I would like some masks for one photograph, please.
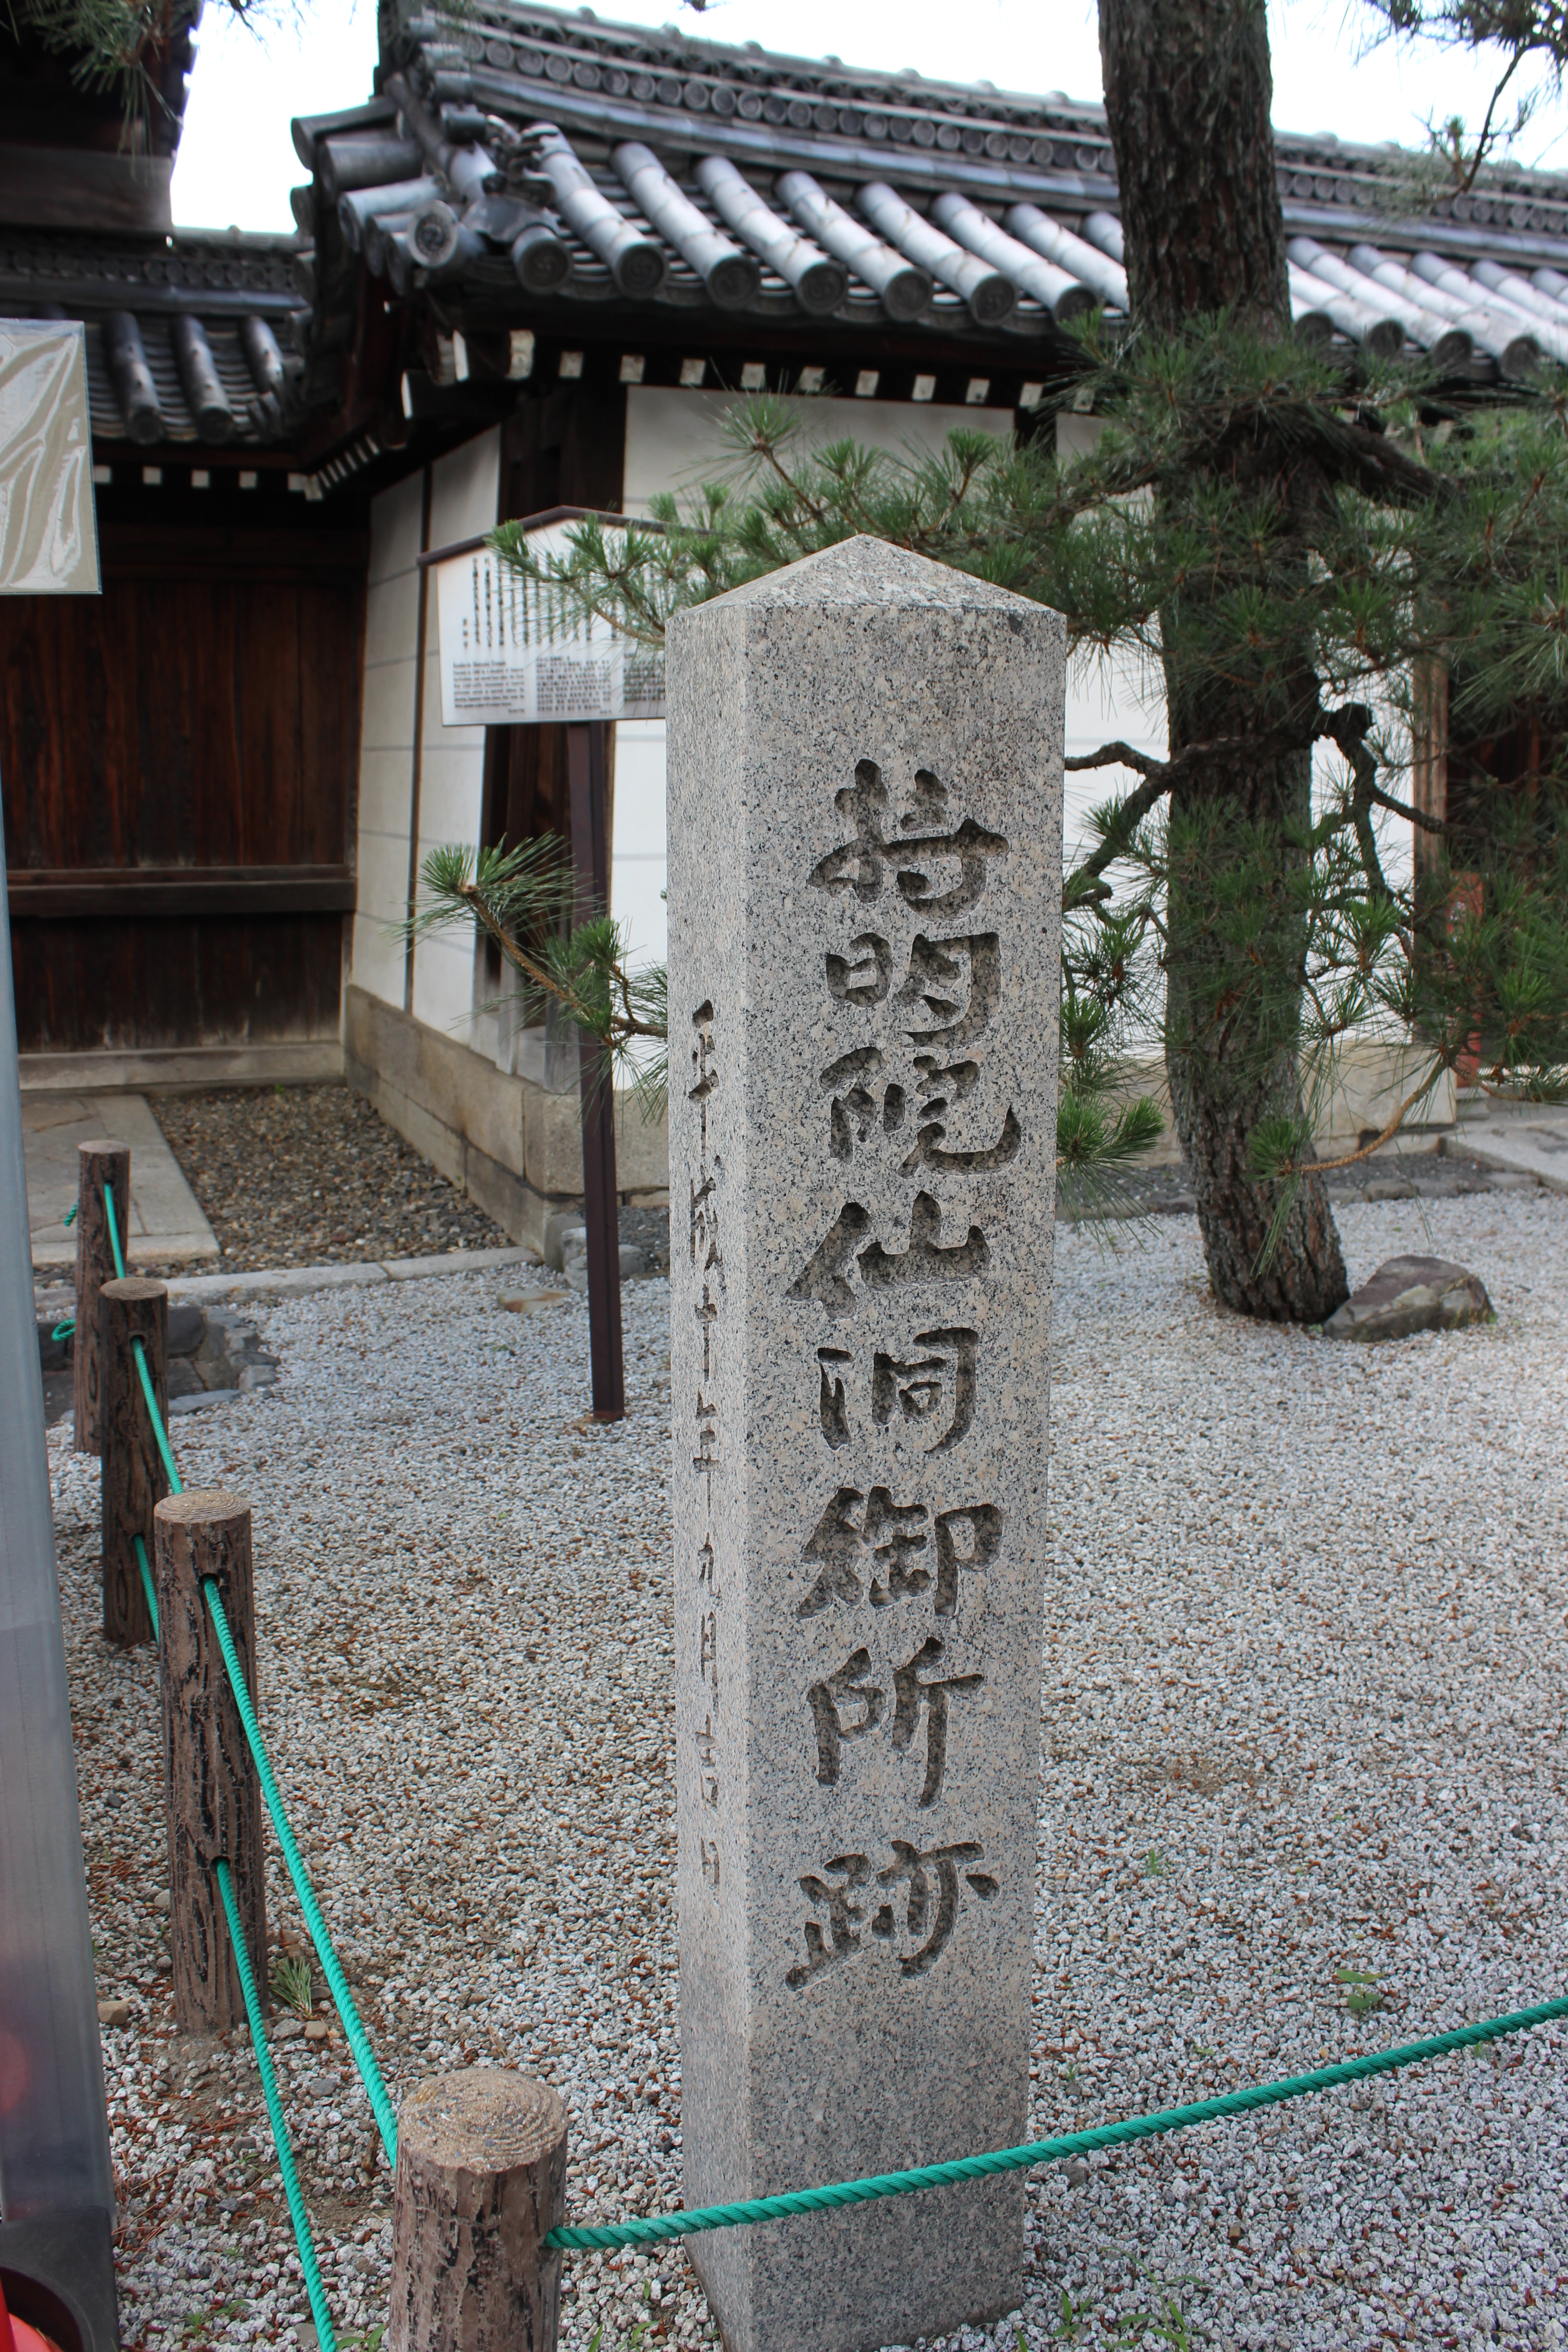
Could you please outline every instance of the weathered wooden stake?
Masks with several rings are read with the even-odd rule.
[[[478,2067],[429,2080],[412,2090],[400,2109],[395,2183],[392,2295],[386,2352],[554,2352],[557,2341],[561,2254],[541,2249],[543,2237],[564,2220],[567,2133],[566,2106],[553,2087],[510,2071]]]
[[[74,1450],[93,1453],[100,1452],[102,1381],[100,1296],[103,1285],[116,1276],[103,1197],[105,1181],[112,1187],[115,1213],[122,1250],[127,1239],[131,1149],[104,1139],[79,1145],[75,1336],[73,1345],[74,1398]]]
[[[227,1858],[257,1983],[266,2000],[267,1948],[260,1789],[205,1591],[205,1581],[216,1580],[251,1697],[257,1689],[249,1505],[223,1490],[200,1490],[162,1499],[153,1515],[162,1654],[173,1977],[176,2019],[183,2031],[225,2032],[246,2019],[243,1994],[212,1865],[220,1857]]]
[[[142,1536],[151,1562],[153,1510],[159,1499],[169,1491],[169,1481],[152,1426],[135,1360],[132,1341],[141,1339],[153,1389],[167,1427],[168,1402],[166,1371],[167,1291],[165,1284],[143,1276],[105,1281],[99,1291],[99,1354],[102,1368],[100,1412],[103,1628],[106,1638],[123,1644],[153,1641],[153,1635],[134,1550],[134,1537]]]

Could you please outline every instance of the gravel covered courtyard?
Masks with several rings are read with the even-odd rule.
[[[1194,1222],[1167,1216],[1101,1239],[1058,1224],[1051,1436],[1055,1543],[1047,1586],[1034,2130],[1042,2135],[1209,2095],[1552,1997],[1568,1987],[1564,1696],[1568,1688],[1568,1201],[1522,1191],[1348,1205],[1339,1214],[1353,1282],[1394,1252],[1436,1250],[1479,1271],[1500,1313],[1495,1327],[1362,1349],[1237,1322],[1210,1302]],[[500,1310],[494,1276],[309,1295],[258,1312],[279,1384],[175,1428],[186,1483],[231,1486],[254,1503],[263,1718],[285,1793],[393,2090],[475,2054],[549,2076],[571,2103],[572,2218],[609,2218],[680,2202],[668,1633],[667,1285],[626,1287],[627,1423],[587,1432],[587,1311],[579,1298],[528,1316]],[[958,2347],[1202,2342],[1259,2348],[1568,2344],[1568,2032],[1552,2028],[1374,2083],[1029,2178],[1030,2270],[1023,2315]],[[120,2187],[122,2341],[148,2350],[313,2340],[251,2054],[173,2035],[154,1657],[110,1653],[98,1632],[98,1463],[67,1451],[68,1423],[49,1437],[100,1993],[131,2008],[103,2036]],[[390,2184],[342,2042],[282,2019],[275,2045],[338,2330],[374,2352],[387,2306]],[[683,2252],[656,2258],[567,2256],[563,2343],[576,2352],[714,2340]],[[274,1850],[269,1924],[300,1948],[301,1923]],[[810,2262],[811,2219],[786,2223]]]
[[[216,1090],[157,1097],[154,1114],[218,1242],[225,1272],[374,1259],[507,1245],[509,1235],[381,1118],[369,1102],[343,1083],[303,1087]]]

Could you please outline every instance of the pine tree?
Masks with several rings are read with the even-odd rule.
[[[1369,1032],[1409,1044],[1404,1086],[1364,1157],[1420,1115],[1447,1072],[1482,1070],[1489,1084],[1551,1095],[1568,1081],[1568,833],[1563,825],[1568,640],[1568,395],[1556,381],[1500,395],[1456,397],[1426,373],[1302,345],[1290,331],[1262,0],[1101,0],[1101,35],[1134,315],[1127,333],[1082,330],[1077,375],[1059,394],[1102,423],[1091,454],[1058,460],[1049,410],[1022,446],[962,432],[928,462],[810,443],[808,404],[761,397],[731,412],[729,474],[687,504],[659,502],[657,530],[610,535],[585,524],[547,573],[575,606],[656,644],[672,610],[864,530],[1043,600],[1064,613],[1075,648],[1142,661],[1164,684],[1170,736],[1163,761],[1111,742],[1073,766],[1133,769],[1140,781],[1097,813],[1094,850],[1064,880],[1062,1175],[1070,1185],[1132,1155],[1154,1131],[1152,1105],[1125,1102],[1128,1057],[1143,1024],[1160,1021],[1175,1123],[1193,1179],[1213,1290],[1225,1305],[1270,1319],[1318,1322],[1345,1297],[1345,1271],[1311,1136],[1348,1042]],[[1408,788],[1436,680],[1471,740],[1528,720],[1541,746],[1522,789],[1447,824],[1422,814]],[[614,1049],[634,1043],[622,942],[608,925],[559,937],[545,984]],[[1407,884],[1384,874],[1376,825],[1390,814],[1417,829],[1422,850]],[[511,937],[480,863],[444,901]],[[1328,746],[1334,775],[1314,805],[1313,757]],[[520,535],[502,527],[496,545],[527,569]]]

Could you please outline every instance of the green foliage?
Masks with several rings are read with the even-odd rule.
[[[158,135],[178,128],[169,121],[163,79],[170,49],[200,15],[201,0],[0,0],[0,18],[19,39],[32,36],[47,49],[69,60],[70,79],[86,98],[104,100],[121,115],[121,143],[134,152],[152,152]],[[298,0],[222,0],[232,15],[259,31],[268,20],[298,7]]]
[[[1369,0],[1373,15],[1392,35],[1408,40],[1423,37],[1446,48],[1482,52],[1496,81],[1481,122],[1473,129],[1458,115],[1427,124],[1431,170],[1427,175],[1427,205],[1437,193],[1465,192],[1493,176],[1490,159],[1514,143],[1534,118],[1542,100],[1560,95],[1564,66],[1568,64],[1568,13],[1558,0]]]
[[[195,14],[189,0],[8,0],[7,13],[15,31],[34,33],[47,49],[70,58],[72,78],[83,90],[109,95],[121,100],[132,119],[156,101],[151,75],[161,53]]]
[[[167,108],[161,86],[163,63],[173,44],[201,15],[201,0],[0,0],[0,19],[18,37],[32,35],[47,49],[69,59],[71,79],[84,93],[110,100],[122,112],[126,142],[145,151]],[[230,13],[259,34],[279,19],[302,14],[301,0],[220,0]],[[457,26],[472,15],[472,0],[434,0],[429,14]]]
[[[1194,2339],[1171,2283],[1161,2281],[1135,2256],[1129,2262],[1134,2278],[1144,2281],[1154,2290],[1154,2307],[1117,2314],[1092,2311],[1087,2304],[1077,2302],[1065,2286],[1059,2288],[1058,2315],[1054,2332],[1056,2341],[1065,2344],[1081,2342],[1099,2321],[1106,2332],[1102,2340],[1114,2346],[1131,2347],[1152,2340],[1179,2347],[1179,2352],[1189,2352]],[[1175,2281],[1174,2286],[1196,2284],[1192,2279]],[[1025,2340],[1020,2330],[1017,2342],[1022,2346]]]
[[[1177,749],[1161,762],[1113,742],[1070,765],[1133,772],[1094,814],[1089,852],[1065,879],[1058,1163],[1065,1193],[1107,1186],[1160,1132],[1153,1105],[1126,1098],[1131,1054],[1163,1028],[1168,1068],[1246,1124],[1250,1181],[1272,1190],[1273,1232],[1283,1230],[1348,1043],[1369,1034],[1406,1045],[1404,1092],[1387,1105],[1377,1144],[1421,1114],[1447,1072],[1479,1066],[1483,1084],[1515,1095],[1558,1096],[1568,1083],[1568,391],[1555,378],[1488,404],[1441,398],[1422,367],[1357,366],[1289,340],[1201,320],[1173,338],[1137,334],[1115,350],[1085,329],[1076,405],[1089,399],[1102,428],[1089,452],[1058,457],[1048,430],[1023,442],[956,433],[938,457],[813,443],[811,403],[760,397],[730,409],[721,477],[686,501],[659,500],[657,529],[612,537],[579,525],[567,555],[535,565],[515,530],[496,535],[509,560],[552,583],[567,606],[654,644],[676,612],[856,532],[868,532],[1052,604],[1065,615],[1070,649],[1163,681]],[[1543,748],[1522,789],[1491,785],[1472,821],[1423,824],[1409,797],[1436,677],[1447,680],[1449,730],[1477,743],[1533,719]],[[1419,828],[1415,878],[1390,881],[1375,829],[1390,814]]]
[[[247,2308],[243,2299],[234,2298],[208,2308],[199,2309],[188,2315],[183,2323],[181,2332],[183,2342],[193,2346],[197,2339],[207,2336],[217,2323],[240,2315]]]
[[[309,1962],[302,1958],[279,1952],[272,1959],[268,1981],[274,1998],[282,2005],[308,2021],[312,2014],[312,1980]]]
[[[1345,2006],[1351,2015],[1359,2018],[1377,2011],[1383,2005],[1384,1993],[1375,1975],[1347,1966],[1336,1968],[1334,1978],[1336,1985],[1346,1987]]]
[[[1056,2332],[1058,2341],[1074,2342],[1078,2339],[1087,2318],[1086,2312],[1074,2301],[1064,2285],[1059,2292],[1059,2318]]]
[[[1178,2352],[1188,2352],[1194,2339],[1176,2296],[1157,2283],[1156,2306],[1118,2315],[1109,2340],[1118,2346],[1131,2347],[1147,2343],[1150,2339],[1176,2347]]]
[[[657,1118],[663,1110],[667,1078],[667,982],[663,967],[630,968],[623,929],[604,914],[577,919],[573,877],[559,840],[552,836],[505,847],[440,846],[428,854],[421,869],[421,898],[412,919],[399,928],[401,936],[416,938],[452,925],[476,925],[490,937],[518,978],[521,1017],[538,1020],[551,1004],[601,1048],[605,1076],[629,1077],[645,1118]]]

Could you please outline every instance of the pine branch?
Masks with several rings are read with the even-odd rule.
[[[1407,1095],[1377,1136],[1353,1151],[1331,1160],[1318,1159],[1270,1170],[1269,1181],[1292,1181],[1307,1175],[1321,1175],[1356,1165],[1379,1152],[1400,1133],[1412,1110],[1431,1095],[1448,1064],[1440,1063],[1419,1086]]]

